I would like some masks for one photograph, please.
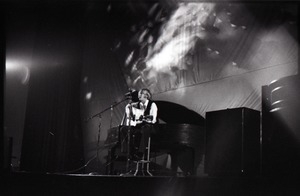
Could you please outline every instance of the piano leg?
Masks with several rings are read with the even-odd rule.
[[[194,160],[195,162],[195,153],[193,148],[184,146],[179,146],[170,153],[171,157],[171,168],[174,173],[177,173],[178,166],[183,172],[183,175],[186,176],[195,175]]]
[[[109,175],[113,175],[114,168],[114,164],[115,154],[116,147],[111,147],[113,148],[109,148],[108,153],[106,165],[106,174]]]

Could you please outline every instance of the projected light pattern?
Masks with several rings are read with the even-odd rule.
[[[158,71],[164,70],[167,67],[177,67],[185,57],[189,51],[193,48],[197,40],[198,39],[202,39],[206,36],[205,29],[201,26],[207,19],[207,18],[211,13],[214,7],[214,4],[206,3],[207,4],[199,3],[189,3],[187,4],[181,3],[178,8],[166,23],[161,28],[162,31],[160,36],[153,48],[149,48],[147,56],[145,60],[148,67],[151,67]],[[178,67],[181,69],[185,69],[185,67]]]
[[[281,49],[288,47],[285,43],[291,40],[285,33],[280,30],[286,21],[289,25],[296,25],[295,21],[290,22],[279,18],[284,17],[284,12],[277,8],[275,9],[279,11],[276,15],[270,12],[265,12],[265,10],[272,9],[259,5],[255,7],[251,7],[251,12],[245,4],[215,3],[210,3],[190,2],[188,3],[177,3],[170,12],[156,2],[149,10],[146,19],[144,18],[134,24],[129,28],[131,36],[129,40],[117,40],[113,51],[126,53],[123,63],[123,69],[128,86],[137,89],[144,87],[148,87],[155,93],[162,92],[234,75],[248,72],[277,64],[282,64],[295,59],[289,59],[287,51],[282,53]],[[267,20],[267,26],[257,19],[253,12],[259,15],[263,12],[263,20]],[[258,57],[263,54],[264,58],[263,62],[257,61]],[[279,39],[273,40],[269,40],[266,38],[275,36]],[[281,57],[274,62],[273,56]],[[257,50],[263,47],[265,52]]]
[[[236,36],[246,29],[245,25],[238,26],[232,23],[230,19],[232,13],[228,11],[226,7],[231,7],[227,4],[223,9],[217,8],[217,5],[213,3],[178,3],[176,7],[167,18],[164,14],[163,9],[156,3],[151,8],[148,13],[148,22],[141,27],[134,25],[131,27],[131,31],[135,32],[130,41],[136,44],[137,49],[130,51],[124,61],[125,73],[127,73],[126,79],[129,86],[133,88],[140,88],[144,86],[151,88],[155,92],[171,89],[200,82],[199,78],[190,76],[192,73],[199,72],[199,67],[211,63],[218,65],[225,56],[220,45],[224,39],[226,43],[232,37]],[[117,51],[120,47],[120,42],[113,48]],[[188,76],[184,82],[182,79],[182,73]],[[236,61],[231,61],[230,63],[237,65]],[[200,55],[203,59],[198,59]],[[221,41],[218,44],[216,40]]]

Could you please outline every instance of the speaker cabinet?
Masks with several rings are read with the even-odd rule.
[[[207,112],[206,115],[206,143],[205,166],[205,172],[209,175],[254,175],[260,173],[260,112],[255,110],[242,107],[244,108],[238,108],[215,111]]]
[[[299,118],[300,108],[300,79],[298,75],[282,78],[267,85],[262,87],[262,173],[265,175],[293,175],[300,176],[300,122]]]

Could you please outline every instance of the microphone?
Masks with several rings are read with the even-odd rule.
[[[130,99],[134,102],[138,102],[139,101],[138,96],[138,91],[137,91],[133,89],[129,88],[128,92],[123,96],[127,99]]]
[[[130,88],[129,87],[127,94],[126,92],[124,96],[127,97],[132,97],[132,95],[134,91]]]

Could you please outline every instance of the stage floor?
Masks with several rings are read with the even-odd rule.
[[[24,172],[8,172],[1,175],[1,195],[94,195],[140,195],[163,196],[210,195],[273,195],[300,195],[300,178],[296,176],[271,176],[267,177],[259,176],[254,177],[240,176],[231,177],[231,176],[198,177],[188,176],[190,177],[167,176],[123,176],[101,175],[79,174],[48,174]]]

